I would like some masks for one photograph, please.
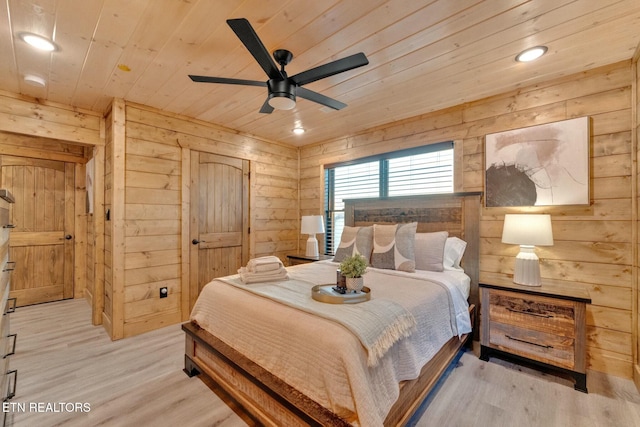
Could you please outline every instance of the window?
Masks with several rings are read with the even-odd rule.
[[[325,166],[325,253],[333,253],[340,239],[344,225],[344,199],[373,197],[388,197],[410,195],[453,192],[453,141],[407,150],[403,150],[349,162]]]

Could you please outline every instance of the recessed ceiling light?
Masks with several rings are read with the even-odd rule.
[[[57,45],[50,40],[42,36],[36,35],[37,34],[22,32],[24,33],[19,33],[19,37],[24,41],[30,45],[40,50],[51,52],[57,50]]]
[[[525,50],[516,56],[516,61],[521,62],[528,62],[533,61],[539,58],[547,52],[547,46],[535,46],[537,47],[530,48]]]
[[[297,135],[301,135],[305,133],[305,129],[301,127],[297,127],[293,129],[292,132]]]
[[[46,83],[45,79],[39,76],[30,74],[28,74],[24,76],[24,81],[28,84],[32,86],[39,87],[45,87]]]

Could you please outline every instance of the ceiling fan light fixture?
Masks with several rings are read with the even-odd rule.
[[[295,96],[287,93],[273,93],[269,95],[269,99],[268,101],[269,105],[275,109],[280,110],[289,110],[293,109],[296,105]]]
[[[265,114],[271,114],[275,109],[282,110],[292,110],[296,105],[296,96],[309,100],[336,110],[340,110],[348,105],[308,89],[301,86],[369,64],[368,58],[361,52],[306,70],[289,78],[284,68],[293,58],[293,54],[285,49],[278,49],[273,52],[273,59],[247,19],[243,18],[227,19],[227,23],[269,78],[267,82],[262,81],[208,76],[188,75],[191,80],[197,82],[232,84],[236,85],[268,87],[268,95],[259,112]]]
[[[548,48],[545,46],[537,46],[525,50],[516,56],[515,60],[518,62],[530,62],[535,60],[541,57],[547,52]]]
[[[23,32],[18,34],[21,39],[28,44],[37,49],[44,51],[50,52],[58,50],[57,45],[52,41],[45,37],[36,34],[25,32]]]

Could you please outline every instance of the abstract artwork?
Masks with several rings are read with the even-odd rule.
[[[576,205],[589,204],[589,117],[568,120],[487,135],[485,141],[485,206],[490,207],[523,206]]]

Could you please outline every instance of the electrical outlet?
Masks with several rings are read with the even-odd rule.
[[[168,295],[168,288],[166,287],[162,287],[159,289],[160,297],[161,298],[166,298]]]

